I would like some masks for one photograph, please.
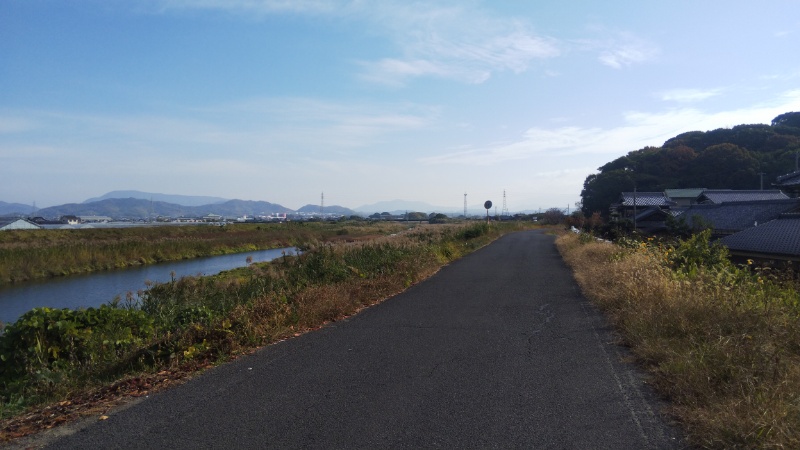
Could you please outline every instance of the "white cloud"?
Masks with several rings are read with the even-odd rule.
[[[676,89],[663,92],[658,95],[664,101],[670,101],[682,103],[698,102],[720,95],[724,90],[720,88],[713,89],[706,90],[696,89]]]
[[[631,112],[623,114],[623,125],[607,129],[597,128],[563,127],[550,129],[530,128],[517,141],[461,150],[420,159],[420,163],[431,165],[437,164],[486,166],[500,164],[508,161],[525,160],[546,155],[622,154],[648,146],[660,146],[668,139],[685,132],[694,130],[705,131],[741,124],[768,123],[776,116],[785,112],[800,110],[800,89],[786,92],[769,102],[729,111],[708,112],[693,108],[677,108],[655,113]]]
[[[520,20],[508,17],[496,17],[470,3],[447,1],[415,2],[394,1],[278,0],[164,0],[162,10],[214,9],[255,16],[271,14],[289,13],[330,16],[355,21],[374,34],[388,39],[398,50],[398,54],[358,63],[364,68],[361,78],[370,82],[398,86],[413,78],[430,76],[474,84],[484,82],[495,72],[508,70],[518,73],[527,70],[532,61],[557,56],[560,52],[554,39],[537,35],[530,27]]]
[[[594,31],[604,36],[600,38],[577,40],[578,46],[588,51],[599,51],[598,59],[602,64],[615,69],[621,69],[636,64],[652,61],[659,55],[660,51],[657,46],[629,32],[609,32],[598,26]]]
[[[421,76],[432,76],[476,84],[486,81],[495,72],[508,70],[518,73],[526,71],[533,60],[556,57],[560,52],[554,39],[536,35],[530,28],[517,20],[486,17],[476,10],[459,9],[439,10],[430,13],[437,15],[437,21],[424,20],[406,9],[414,5],[397,7],[397,14],[393,15],[392,23],[386,25],[390,38],[400,50],[403,56],[361,63],[367,68],[364,79],[393,84],[401,84],[409,78]]]

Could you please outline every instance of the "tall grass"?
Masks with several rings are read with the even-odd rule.
[[[0,233],[0,284],[134,266],[214,255],[302,245],[312,242],[335,240],[354,240],[362,236],[390,234],[404,228],[402,224],[361,222],[333,223],[290,223],[279,224],[234,224],[223,227],[206,225],[194,226],[169,226],[103,229],[53,230],[16,230]]]
[[[670,411],[684,426],[694,444],[704,448],[780,448],[791,449],[800,448],[800,297],[794,284],[748,267],[738,267],[728,262],[724,248],[708,244],[706,235],[696,236],[678,245],[663,245],[656,241],[628,242],[621,245],[600,242],[570,234],[558,238],[557,245],[586,295],[607,311],[640,362],[648,369],[657,390],[671,402]]]
[[[316,243],[299,256],[286,256],[267,263],[259,263],[211,277],[188,277],[153,286],[139,295],[111,305],[79,311],[39,308],[26,313],[0,336],[0,417],[5,417],[4,428],[13,429],[13,418],[26,408],[66,399],[133,374],[171,369],[185,370],[227,360],[232,356],[344,317],[398,292],[436,272],[441,266],[474,250],[504,233],[522,228],[518,223],[489,226],[485,224],[422,226],[393,235],[364,241]]]

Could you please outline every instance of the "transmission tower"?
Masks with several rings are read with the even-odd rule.
[[[320,215],[322,216],[324,213],[324,192],[321,193],[320,210]]]
[[[506,192],[504,189],[503,194],[503,204],[501,212],[501,216],[508,216],[509,214],[506,201]]]
[[[464,217],[466,220],[467,216],[467,194],[465,191],[464,196]]]

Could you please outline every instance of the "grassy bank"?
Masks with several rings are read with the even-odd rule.
[[[52,425],[71,413],[69,406],[79,403],[78,399],[106,395],[100,393],[134,384],[153,384],[160,374],[186,372],[222,362],[258,347],[350,315],[432,275],[443,265],[482,246],[504,233],[521,229],[521,224],[507,223],[491,226],[480,223],[466,226],[444,225],[420,226],[395,235],[359,242],[318,243],[298,257],[286,257],[209,277],[197,278],[190,277],[155,286],[145,293],[137,307],[124,303],[79,311],[42,309],[32,310],[6,329],[0,340],[0,416],[4,439],[26,433],[24,417],[37,417],[39,427]],[[42,413],[41,406],[50,404],[48,413]]]
[[[586,295],[607,312],[640,362],[649,370],[654,386],[672,405],[670,411],[684,426],[693,444],[706,448],[731,449],[800,448],[800,298],[795,284],[768,271],[736,266],[728,262],[724,249],[707,244],[707,236],[700,235],[678,245],[668,245],[652,240],[624,242],[620,245],[598,242],[587,235],[570,234],[558,238],[557,245]]]
[[[233,224],[222,227],[207,225],[58,230],[13,230],[0,233],[0,284],[83,273],[207,256],[301,245],[312,245],[317,242],[394,233],[406,226],[396,223],[354,222],[341,223],[320,222],[269,224]]]

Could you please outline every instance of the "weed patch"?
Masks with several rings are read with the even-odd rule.
[[[709,244],[708,235],[697,235],[675,245],[648,240],[615,244],[581,240],[578,236],[564,234],[557,239],[557,246],[572,269],[584,293],[607,312],[639,360],[651,372],[653,385],[672,403],[671,412],[684,426],[694,444],[704,448],[800,448],[800,311],[796,286],[791,283],[764,276],[762,272],[729,263],[724,248]]]
[[[504,233],[524,229],[520,223],[509,223],[493,226],[425,225],[367,241],[324,243],[308,243],[302,255],[283,257],[268,263],[257,263],[211,277],[187,277],[153,285],[138,295],[102,307],[76,311],[41,308],[30,311],[6,328],[0,339],[0,418],[7,422],[22,411],[52,402],[64,403],[127,377],[146,378],[158,373],[185,371],[187,367],[207,367],[258,347],[351,315],[432,275],[443,265],[488,243]]]

